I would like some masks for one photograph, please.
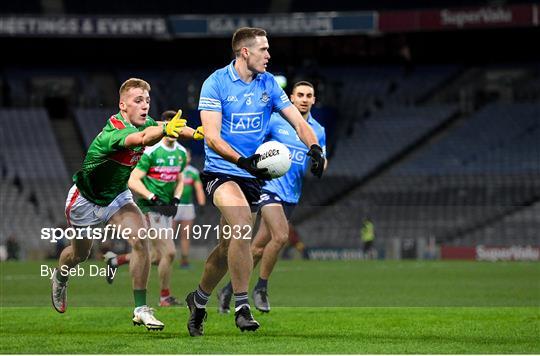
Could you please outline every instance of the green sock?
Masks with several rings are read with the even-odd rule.
[[[135,303],[135,307],[139,307],[147,304],[146,299],[146,289],[140,290],[138,290],[134,289],[133,291]]]

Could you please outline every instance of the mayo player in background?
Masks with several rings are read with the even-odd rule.
[[[253,262],[250,248],[253,220],[252,211],[256,211],[261,189],[261,179],[271,179],[267,169],[257,168],[257,161],[260,156],[254,152],[263,143],[272,112],[279,112],[290,122],[291,132],[296,133],[310,149],[308,153],[312,163],[311,170],[315,176],[322,177],[324,162],[323,152],[313,131],[276,82],[272,74],[266,72],[266,67],[270,58],[268,41],[265,30],[258,28],[240,28],[233,34],[232,45],[235,58],[230,64],[210,75],[202,86],[199,104],[200,113],[205,135],[205,166],[201,178],[207,194],[212,202],[220,211],[224,231],[228,226],[231,233],[228,239],[222,237],[207,259],[202,277],[196,290],[188,294],[186,301],[190,310],[190,315],[187,326],[190,336],[203,336],[203,322],[207,316],[206,307],[211,293],[226,273],[230,271],[235,300],[235,324],[241,330],[256,330],[260,325],[252,316],[248,300],[248,291]]]
[[[198,170],[190,164],[191,160],[191,151],[186,147],[187,159],[187,165],[183,171],[184,178],[183,181],[183,189],[178,206],[177,212],[173,219],[173,231],[177,232],[179,228],[181,257],[180,268],[184,269],[189,268],[189,251],[190,243],[189,236],[196,216],[195,209],[193,202],[193,196],[194,194],[198,205],[203,206],[206,204],[206,198]]]
[[[268,280],[277,261],[280,252],[287,243],[289,236],[289,226],[288,222],[300,198],[303,178],[308,166],[308,149],[300,140],[289,123],[282,119],[280,115],[275,114],[271,117],[266,141],[274,140],[283,143],[289,148],[292,158],[292,165],[288,172],[282,177],[269,181],[263,186],[259,205],[261,209],[261,223],[251,247],[254,265],[261,263],[258,281],[252,293],[255,307],[262,312],[270,312],[270,305],[268,298]],[[306,81],[299,81],[293,87],[290,100],[316,134],[325,156],[326,154],[326,137],[324,128],[312,117],[310,111],[315,102],[314,86]],[[218,293],[219,313],[228,313],[232,291],[231,282]],[[324,167],[326,168],[327,161],[325,160]]]

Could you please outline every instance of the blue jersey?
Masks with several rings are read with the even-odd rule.
[[[199,110],[216,111],[222,113],[221,137],[236,151],[244,157],[252,156],[258,147],[262,144],[265,137],[272,112],[279,111],[291,105],[287,96],[275,80],[273,75],[267,72],[259,74],[249,85],[241,80],[234,66],[234,59],[229,65],[216,71],[206,79],[201,90],[199,105]],[[254,178],[248,172],[227,161],[209,147],[205,140],[205,171],[223,173],[236,176]]]
[[[294,129],[289,123],[278,114],[274,114],[271,118],[267,135],[266,141],[274,140],[282,143],[288,147],[291,153],[292,163],[288,172],[282,177],[268,181],[262,189],[278,195],[284,202],[297,204],[301,196],[303,178],[309,166],[310,157],[307,156],[308,148],[299,138]],[[309,114],[307,122],[314,131],[323,150],[324,157],[326,155],[326,140],[325,129]]]

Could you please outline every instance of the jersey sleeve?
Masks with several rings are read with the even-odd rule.
[[[272,84],[271,95],[270,93],[273,103],[273,111],[275,112],[280,111],[287,107],[291,105],[291,103],[287,95],[284,91],[278,84],[273,76],[272,76],[271,80]]]
[[[150,156],[146,151],[141,157],[138,162],[136,166],[136,168],[144,172],[148,172],[149,169],[151,165],[151,158]]]
[[[201,182],[200,175],[200,173],[198,169],[192,166],[192,172],[193,178],[195,182]]]
[[[216,75],[214,74],[205,80],[201,89],[198,109],[201,111],[206,110],[211,111],[222,112],[221,99],[219,93],[219,84],[216,79]]]
[[[108,133],[109,146],[110,146],[112,150],[114,150],[125,147],[125,140],[127,136],[133,133],[137,133],[139,132],[136,128],[132,127],[126,127],[126,128],[113,131],[112,131]]]

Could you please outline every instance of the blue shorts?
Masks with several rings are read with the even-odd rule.
[[[289,203],[282,200],[277,194],[264,190],[260,194],[260,199],[258,202],[259,209],[266,205],[271,204],[280,204],[283,208],[287,220],[290,220],[293,212],[297,204],[293,203]]]
[[[261,180],[254,178],[239,177],[222,173],[210,172],[205,171],[200,174],[200,177],[205,191],[210,200],[213,202],[213,196],[217,188],[225,182],[232,181],[238,184],[245,196],[252,212],[256,212],[258,209],[258,202],[260,198],[262,184]]]

